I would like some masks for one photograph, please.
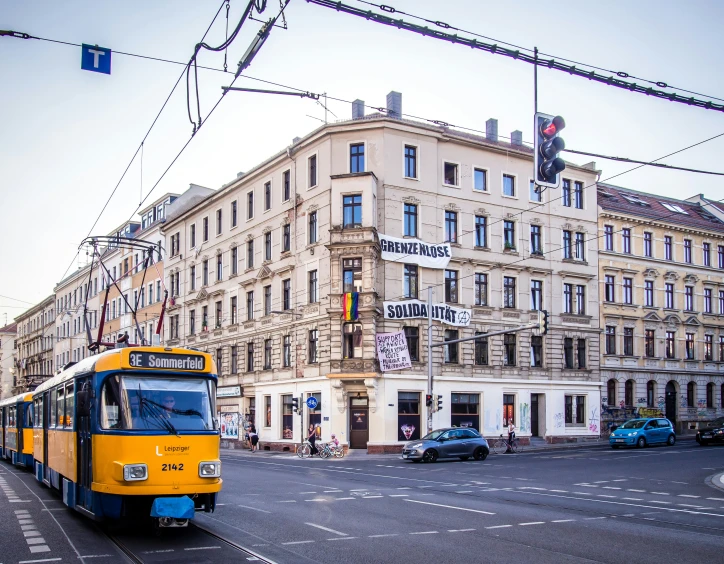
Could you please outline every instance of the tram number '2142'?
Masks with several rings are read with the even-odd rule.
[[[179,464],[162,464],[162,471],[183,471],[184,467],[183,463]]]

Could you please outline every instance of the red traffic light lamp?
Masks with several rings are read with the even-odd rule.
[[[534,153],[535,183],[541,186],[556,188],[560,186],[560,174],[565,168],[565,162],[557,156],[565,147],[565,142],[559,135],[561,130],[565,128],[565,120],[560,116],[556,116],[540,113],[535,113],[535,142]]]
[[[426,406],[429,407],[432,405],[433,401],[433,397],[431,394],[427,394],[426,397]]]

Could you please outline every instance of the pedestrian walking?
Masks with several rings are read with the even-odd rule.
[[[251,452],[255,452],[258,448],[257,445],[259,440],[259,436],[257,432],[254,424],[252,422],[249,429],[249,437],[251,445]]]
[[[308,440],[312,447],[311,452],[312,457],[319,452],[315,445],[316,440],[317,436],[317,430],[314,424],[310,424],[308,431]]]

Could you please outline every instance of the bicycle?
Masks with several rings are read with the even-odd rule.
[[[319,450],[320,448],[320,456],[323,458],[328,458],[332,456],[339,458],[344,457],[344,449],[342,445],[333,446],[329,443],[320,443]]]
[[[493,445],[493,451],[497,454],[501,454],[508,451],[513,451],[511,452],[516,453],[522,450],[522,446],[519,441],[518,437],[514,437],[510,442],[506,439],[501,434],[498,440],[495,441]]]
[[[312,445],[307,438],[307,440],[305,440],[297,446],[296,453],[299,458],[308,458],[312,456]],[[317,454],[319,454],[319,446],[317,446]]]

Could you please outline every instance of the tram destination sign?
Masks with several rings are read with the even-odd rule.
[[[145,352],[131,352],[129,356],[129,363],[131,367],[136,368],[162,369],[179,370],[205,370],[205,357],[200,355],[169,354]]]

